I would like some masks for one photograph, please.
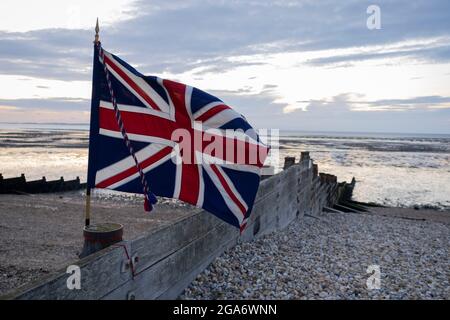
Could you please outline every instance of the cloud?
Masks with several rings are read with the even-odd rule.
[[[69,1],[47,0],[32,1],[26,0],[2,0],[0,3],[0,12],[5,13],[0,20],[0,30],[17,31],[21,32],[40,29],[53,28],[90,28],[95,21],[97,16],[101,16],[103,25],[110,25],[115,22],[129,18],[134,10],[133,0],[83,0]]]
[[[375,32],[366,28],[366,9],[370,1],[298,1],[261,3],[256,1],[171,1],[169,5],[164,1],[139,1],[134,4],[133,18],[101,29],[101,37],[106,48],[120,54],[144,71],[154,73],[168,72],[179,73],[200,65],[216,64],[214,68],[205,68],[205,72],[220,72],[221,68],[238,67],[241,63],[227,61],[226,57],[258,53],[315,50],[321,50],[393,43],[407,39],[449,36],[450,24],[447,13],[450,9],[449,1],[434,1],[416,0],[413,5],[405,0],[395,2],[379,1],[382,12],[382,29]],[[57,79],[85,80],[89,78],[92,50],[91,44],[93,35],[91,30],[47,29],[18,33],[0,32],[0,72]],[[450,54],[448,45],[431,51],[417,49],[416,55],[422,51],[427,58],[447,61]],[[341,57],[339,59],[354,59],[371,58],[370,54]],[[403,55],[401,50],[383,55]],[[327,63],[318,59],[315,63]]]
[[[336,113],[349,112],[371,112],[388,111],[392,112],[399,111],[424,110],[439,109],[450,109],[450,96],[423,96],[401,99],[395,99],[365,100],[363,94],[349,93],[344,93],[325,100],[297,101],[300,104],[304,105],[304,108],[295,108],[287,106],[283,110],[284,113],[290,113],[296,111],[304,111],[312,113],[323,113],[329,115],[335,115]]]
[[[381,107],[387,109],[401,111],[415,109],[423,109],[450,108],[450,97],[436,96],[422,96],[418,97],[403,99],[385,99],[373,101],[363,102],[363,104],[366,104],[372,107],[378,108]]]
[[[409,99],[398,99],[367,101],[361,100],[355,101],[355,96],[360,98],[364,96],[346,93],[321,101],[310,101],[307,105],[306,110],[296,110],[291,115],[285,126],[286,129],[297,130],[328,131],[390,132],[441,133],[449,133],[450,115],[450,97],[432,96],[417,97]],[[364,104],[375,109],[367,109],[363,111],[355,111],[354,106]],[[376,107],[390,105],[402,106],[399,108],[389,108],[376,112]],[[429,108],[437,105],[446,106],[441,108]]]
[[[92,49],[85,45],[90,41],[91,33],[84,30],[50,29],[20,33],[0,32],[0,73],[35,77],[49,79],[72,80],[88,80],[90,77],[90,66]]]
[[[85,99],[61,97],[59,98],[35,99],[0,99],[0,122],[21,123],[89,123],[90,109],[90,101]]]
[[[33,99],[0,99],[0,106],[6,106],[9,108],[18,109],[27,111],[34,110],[38,110],[42,109],[51,110],[58,112],[63,116],[65,111],[77,111],[81,112],[90,110],[90,100],[85,99],[61,97],[59,98]]]
[[[1,105],[0,106],[0,110],[19,110],[20,108],[15,106]]]
[[[308,60],[307,64],[314,66],[348,66],[358,62],[370,60],[378,60],[391,61],[395,58],[404,58],[420,60],[424,63],[430,62],[443,63],[450,62],[450,37],[443,37],[435,39],[415,39],[412,44],[409,42],[390,44],[379,46],[368,46],[361,48],[355,48],[352,53],[340,54],[335,54],[330,56],[317,58]]]

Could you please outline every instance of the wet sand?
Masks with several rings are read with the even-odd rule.
[[[442,211],[431,209],[419,209],[411,208],[389,207],[371,207],[370,210],[371,214],[384,216],[389,217],[393,217],[411,220],[440,222],[443,223],[450,224],[450,210]]]

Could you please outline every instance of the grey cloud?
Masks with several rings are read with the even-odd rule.
[[[446,43],[438,47],[429,48],[425,46],[419,47],[419,46],[401,48],[388,52],[357,53],[345,55],[336,55],[328,57],[307,60],[307,64],[316,66],[320,66],[337,64],[347,66],[352,65],[352,63],[359,61],[368,60],[388,58],[407,57],[424,60],[430,62],[450,62],[450,44]]]
[[[263,88],[263,90],[272,90],[278,87],[278,85],[272,84],[265,84]]]
[[[401,112],[393,110],[375,111],[352,111],[352,103],[355,102],[350,100],[351,94],[343,94],[332,98],[328,101],[311,101],[308,106],[306,111],[297,110],[289,115],[284,124],[283,128],[297,130],[330,131],[393,132],[440,133],[450,133],[450,108],[436,109],[430,109],[423,107],[428,104],[445,103],[450,102],[450,97],[431,96],[427,97],[418,97],[411,99],[382,100],[371,102],[374,105],[383,105],[387,103],[394,103],[403,105],[413,105],[413,108]]]
[[[328,100],[326,100],[296,101],[300,103],[307,103],[307,110],[313,112],[324,111],[323,108],[329,108],[328,112],[334,112],[337,110],[341,112],[340,108],[343,107],[349,111],[352,109],[352,105],[366,105],[370,107],[390,107],[392,111],[418,109],[422,109],[438,105],[446,105],[450,104],[450,97],[434,95],[435,96],[424,96],[402,99],[381,99],[372,101],[364,100],[364,95],[352,93],[344,93],[339,95],[335,96]],[[355,97],[358,98],[356,101]]]
[[[31,110],[44,109],[59,111],[71,110],[78,111],[90,111],[90,100],[64,97],[56,97],[58,98],[36,99],[0,99],[0,106],[10,106],[17,107],[21,109]]]
[[[0,73],[39,77],[41,78],[69,80],[86,80],[90,79],[91,51],[92,49],[85,45],[91,41],[91,34],[85,30],[50,29],[18,33],[0,32]]]
[[[450,97],[436,96],[424,96],[420,97],[416,97],[407,99],[384,99],[371,102],[372,105],[377,106],[384,106],[388,105],[401,106],[414,106],[418,107],[425,106],[441,104],[446,104],[450,103]]]
[[[440,109],[429,109],[424,106],[428,104],[446,103],[450,101],[450,97],[433,96],[408,99],[399,99],[371,101],[374,105],[387,103],[408,104],[414,104],[416,107],[402,112],[392,110],[380,111],[352,111],[352,99],[365,97],[363,95],[348,93],[338,95],[326,101],[317,100],[308,102],[307,111],[298,110],[288,114],[281,113],[284,105],[280,103],[274,103],[274,96],[266,91],[258,94],[244,94],[236,95],[235,92],[213,91],[212,93],[222,97],[225,102],[247,117],[250,123],[257,128],[276,128],[290,130],[323,131],[397,132],[436,133],[450,133],[450,108]]]
[[[328,49],[391,43],[407,39],[448,36],[450,28],[448,16],[450,5],[448,1],[407,0],[395,1],[377,1],[382,11],[382,30],[371,31],[366,28],[366,8],[373,2],[356,0],[346,1],[284,1],[263,2],[237,1],[141,1],[137,4],[136,17],[101,30],[101,38],[106,48],[122,56],[134,64],[139,64],[141,70],[147,73],[159,73],[166,71],[177,73],[189,70],[199,65],[207,67],[205,71],[218,72],[241,65],[239,63],[226,61],[227,56],[265,52],[275,52]],[[92,30],[49,29],[22,33],[10,33],[0,32],[0,73],[28,75],[57,79],[80,79],[89,80],[92,50]],[[416,53],[428,59],[449,61],[449,46],[429,51],[418,49]],[[373,58],[369,55],[349,58],[366,59]]]

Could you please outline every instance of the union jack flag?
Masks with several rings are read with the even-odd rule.
[[[154,195],[178,199],[202,208],[223,220],[243,230],[250,215],[260,180],[260,172],[268,153],[268,148],[260,139],[245,118],[219,99],[194,87],[153,76],[145,76],[116,56],[103,49],[99,43],[95,44],[88,173],[88,188],[105,188],[124,192],[143,193],[150,202],[155,203]],[[192,137],[192,141],[186,142],[186,136],[180,137],[180,130]]]

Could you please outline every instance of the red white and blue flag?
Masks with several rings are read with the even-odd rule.
[[[268,153],[268,147],[261,142],[259,137],[243,116],[232,109],[219,99],[194,87],[153,76],[145,76],[116,56],[104,50],[99,43],[95,46],[88,171],[88,188],[103,188],[125,192],[145,194],[147,211],[156,201],[155,195],[178,199],[202,208],[223,220],[243,230],[250,215],[260,180],[260,172]]]

